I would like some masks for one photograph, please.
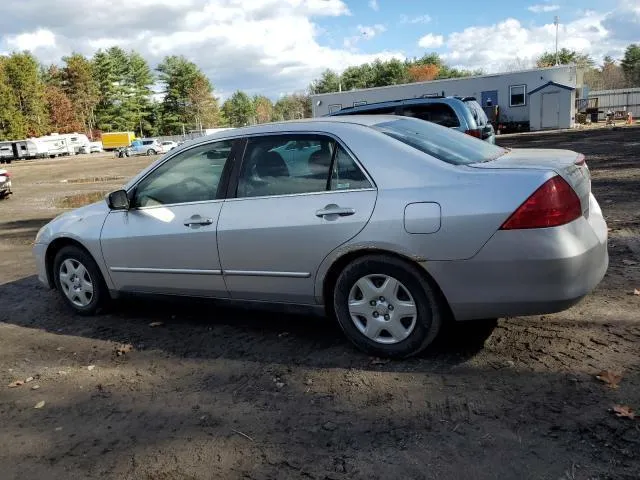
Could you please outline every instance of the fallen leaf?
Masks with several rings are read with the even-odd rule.
[[[633,294],[637,296],[640,296],[640,290],[636,289],[635,288]]]
[[[8,385],[8,388],[15,388],[23,385],[24,383],[24,382],[20,380],[16,380]]]
[[[630,407],[626,405],[614,405],[613,410],[616,416],[622,418],[626,418],[633,419],[635,418],[635,414],[634,410]]]
[[[596,375],[597,379],[607,384],[611,389],[617,389],[619,384],[622,379],[622,375],[611,371],[603,371]]]
[[[133,346],[130,344],[121,344],[115,348],[115,352],[117,356],[121,356],[133,350]]]
[[[56,349],[57,351],[61,351],[64,350],[64,347],[57,347]]]
[[[38,390],[40,387],[40,385],[36,385],[38,384],[34,385],[31,388],[31,390]]]
[[[87,369],[90,371],[94,370],[95,369],[95,365],[90,365],[86,367],[88,368]]]
[[[283,388],[285,385],[285,383],[281,382],[276,382],[276,387],[279,388]]]
[[[64,430],[63,429],[63,427],[57,427],[54,429],[56,432]]]
[[[630,266],[636,265],[639,263],[635,261],[627,259],[623,259],[622,262],[624,264]]]
[[[151,322],[149,325],[149,327],[156,327],[164,325],[164,323],[160,321],[155,321],[157,322]]]
[[[45,405],[45,401],[41,401],[37,403],[34,407],[36,409],[40,409],[44,407]]]
[[[61,375],[66,375],[69,373],[65,371],[59,371],[58,374]]]
[[[25,379],[25,383],[28,383],[33,381],[34,379],[34,377],[29,377]]]

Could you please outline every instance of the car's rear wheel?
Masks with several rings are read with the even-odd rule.
[[[71,245],[62,248],[55,256],[53,270],[54,280],[57,288],[66,304],[75,312],[82,315],[93,315],[101,308],[105,306],[109,299],[108,291],[98,267],[95,262],[88,253],[76,246]]]
[[[150,150],[147,150],[147,156],[156,155],[156,151],[152,149],[148,149]]]
[[[337,319],[346,335],[357,347],[370,354],[383,357],[403,358],[417,354],[429,345],[438,334],[442,321],[442,308],[436,291],[423,276],[415,265],[390,256],[363,256],[349,264],[339,275],[333,293],[334,309]]]

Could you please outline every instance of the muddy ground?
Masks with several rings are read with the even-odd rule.
[[[276,479],[409,479],[638,479],[640,475],[640,421],[616,417],[610,409],[619,403],[640,410],[640,296],[632,295],[640,280],[640,128],[501,137],[499,143],[508,146],[570,148],[585,153],[593,174],[593,187],[610,225],[610,268],[602,284],[580,304],[561,314],[505,319],[493,323],[454,325],[419,359],[382,363],[355,351],[332,322],[318,317],[221,307],[210,302],[139,300],[118,303],[110,314],[88,319],[69,314],[56,295],[37,283],[30,245],[39,227],[62,210],[63,196],[112,190],[149,162],[149,158],[123,159],[90,156],[12,164],[15,196],[0,203],[0,479],[15,479]],[[609,388],[593,377],[603,369],[623,374],[618,389]],[[32,377],[32,382],[10,389],[8,383]]]

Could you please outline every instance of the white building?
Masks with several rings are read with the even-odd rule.
[[[575,122],[575,97],[582,97],[582,72],[574,65],[559,66],[461,78],[439,80],[331,93],[311,95],[313,117],[323,116],[347,107],[379,102],[415,98],[437,94],[448,96],[474,96],[483,107],[499,105],[501,123],[512,122],[530,124],[531,129],[550,128],[571,128]],[[549,96],[552,92],[537,90],[550,82],[559,89],[557,97]],[[553,120],[554,127],[543,127],[539,119],[545,118],[546,125],[557,117],[558,121]],[[556,111],[556,100],[562,109],[561,113]],[[531,122],[532,108],[537,109],[533,115],[535,122]],[[549,113],[541,112],[546,107]]]

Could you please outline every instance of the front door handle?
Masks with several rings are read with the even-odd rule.
[[[213,219],[209,218],[204,218],[197,214],[192,216],[189,219],[185,220],[184,225],[187,227],[193,227],[204,226],[213,224]]]
[[[352,215],[356,213],[355,209],[351,208],[344,208],[334,204],[331,204],[326,206],[322,209],[316,211],[316,216],[320,217],[333,216],[348,216]]]

